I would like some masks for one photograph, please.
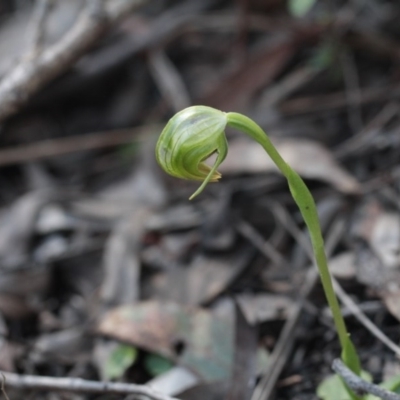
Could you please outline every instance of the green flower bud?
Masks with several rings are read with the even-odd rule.
[[[191,199],[200,193],[204,188],[208,182],[217,182],[221,176],[217,169],[225,158],[227,154],[228,147],[225,135],[225,128],[227,124],[227,118],[225,113],[209,107],[203,106],[193,106],[183,110],[172,117],[162,132],[156,146],[156,158],[160,166],[169,174],[179,178],[202,181],[203,182],[199,189],[191,196]],[[208,157],[217,152],[217,158],[213,167],[211,167],[204,162]]]

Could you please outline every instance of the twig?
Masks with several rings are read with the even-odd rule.
[[[391,340],[369,319],[363,312],[360,308],[353,300],[343,289],[337,280],[333,276],[332,278],[335,291],[338,296],[340,300],[348,309],[355,318],[370,331],[372,335],[373,335],[397,355],[397,357],[400,357],[400,347]]]
[[[45,377],[30,375],[22,375],[6,372],[0,372],[6,382],[6,386],[21,390],[36,390],[65,391],[79,393],[87,393],[118,394],[122,395],[133,394],[137,396],[145,396],[150,399],[155,400],[178,400],[171,397],[155,391],[150,387],[142,385],[123,383],[103,382],[86,380],[79,378],[65,378]]]
[[[95,14],[98,18],[106,17],[106,6],[107,0],[87,0],[89,9],[91,13]]]
[[[224,400],[242,400],[249,399],[253,388],[249,384],[252,380],[256,372],[256,356],[258,344],[258,329],[247,321],[238,303],[235,303],[235,353],[231,377],[230,376],[229,388]]]
[[[356,394],[362,396],[368,393],[378,397],[384,400],[400,400],[400,396],[396,394],[364,380],[355,374],[343,364],[341,360],[335,359],[332,364],[332,368],[346,383]]]
[[[279,253],[270,241],[263,238],[252,225],[248,223],[243,219],[239,219],[235,226],[237,231],[244,237],[250,241],[266,258],[270,260],[277,265],[288,265],[288,263],[281,253]]]
[[[187,26],[193,27],[197,16],[207,10],[214,4],[215,0],[204,0],[200,1],[181,2],[175,6],[169,7],[168,11],[163,12],[160,16],[155,17],[149,24],[147,32],[137,36],[129,35],[111,46],[106,46],[92,54],[90,58],[86,58],[80,61],[77,67],[81,79],[86,79],[93,76],[100,76],[107,71],[132,59],[136,54],[153,49],[169,41],[181,32],[185,32]]]
[[[334,154],[339,160],[354,155],[357,151],[364,150],[382,130],[384,126],[399,114],[400,107],[397,102],[390,102],[382,108],[378,114],[368,123],[366,127],[356,134],[343,142],[335,149]]]
[[[319,74],[321,73],[321,70],[307,65],[297,69],[293,72],[289,73],[280,81],[275,84],[268,87],[261,96],[261,97],[257,106],[257,111],[265,113],[265,109],[275,106],[292,93],[302,87],[308,82],[315,78]]]
[[[6,378],[3,373],[1,373],[2,379],[0,389],[4,396],[6,400],[10,400],[6,392],[5,388]]]
[[[362,117],[362,113],[360,103],[360,86],[359,77],[356,65],[354,59],[353,54],[347,50],[344,50],[341,55],[341,61],[345,85],[345,92],[347,99],[349,103],[353,104],[353,106],[348,107],[348,118],[349,124],[354,133],[360,131],[363,125]]]
[[[338,92],[329,94],[303,97],[285,101],[279,107],[280,111],[285,115],[294,115],[319,112],[343,108],[351,106],[361,105],[381,102],[389,100],[400,98],[400,86],[396,85],[381,87],[378,88],[372,87],[360,89],[360,94],[355,100],[354,96],[348,96],[343,92]]]
[[[30,57],[35,58],[39,54],[42,49],[44,37],[45,29],[45,23],[48,15],[51,9],[54,4],[54,0],[37,0],[33,13],[32,20],[32,27],[31,38],[32,45]]]
[[[360,323],[373,335],[397,355],[399,356],[400,352],[400,348],[372,322],[352,299],[347,295],[334,277],[332,276],[335,292],[339,299],[349,310]],[[309,243],[305,234],[296,226],[292,224],[290,233],[293,235],[295,234],[299,244],[303,247],[310,260],[313,261],[313,255],[310,243]],[[279,213],[286,213],[286,211],[283,207],[279,207]]]
[[[314,268],[310,268],[300,290],[301,299],[294,306],[280,334],[278,342],[269,358],[268,366],[266,371],[263,371],[263,377],[257,385],[250,400],[269,400],[274,389],[277,381],[292,350],[296,337],[294,333],[303,311],[305,300],[309,295],[317,282],[318,274],[317,270]]]
[[[22,146],[6,148],[0,150],[0,167],[10,165],[35,161],[76,152],[92,150],[121,145],[139,141],[144,137],[154,132],[160,132],[163,127],[156,125],[147,126],[96,133],[82,135],[56,139],[50,139]]]
[[[293,347],[296,337],[294,333],[295,328],[301,317],[305,302],[307,298],[310,294],[316,283],[318,278],[318,272],[316,268],[312,267],[308,271],[300,290],[299,299],[294,306],[284,326],[277,343],[269,359],[268,369],[261,380],[256,387],[250,400],[269,400],[276,383],[289,356]],[[344,227],[340,220],[331,229],[327,243],[327,253],[331,253],[336,246],[342,236]]]
[[[99,15],[97,7],[94,11],[90,3],[81,14],[77,21],[67,34],[57,43],[48,48],[35,58],[25,59],[0,81],[0,122],[17,111],[22,106],[40,89],[46,84],[66,70],[79,58],[88,51],[95,42],[114,24],[123,17],[146,2],[148,0],[129,0],[121,1],[113,0],[104,12],[105,16]]]
[[[177,69],[162,49],[157,49],[149,52],[149,61],[150,71],[163,96],[167,101],[173,110],[177,112],[191,105],[191,101],[186,87]]]

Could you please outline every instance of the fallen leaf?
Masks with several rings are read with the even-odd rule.
[[[35,341],[33,347],[33,352],[35,359],[39,362],[43,362],[44,360],[53,359],[65,363],[70,363],[87,360],[90,358],[91,345],[91,338],[84,333],[85,328],[81,326],[76,327],[40,335]]]
[[[184,306],[170,302],[147,301],[132,305],[128,305],[117,308],[107,313],[101,321],[97,329],[99,333],[163,356],[180,363],[201,376],[207,382],[223,380],[230,376],[233,359],[234,334],[233,315],[223,318],[203,309]]]
[[[387,268],[400,268],[400,217],[397,213],[385,212],[380,215],[376,220],[370,236],[370,244],[371,248]]]
[[[51,202],[56,196],[50,192],[43,191],[31,192],[23,196],[19,199],[7,210],[3,211],[0,217],[0,262],[3,267],[16,268],[26,263],[29,256],[29,249],[30,241],[33,235],[38,214],[43,207]]]
[[[400,291],[390,292],[392,291],[386,291],[381,293],[382,297],[387,308],[390,313],[396,318],[400,321]]]
[[[294,303],[286,296],[284,296],[269,294],[243,294],[235,297],[248,323],[252,325],[268,321],[279,319],[285,319]]]
[[[107,242],[104,254],[103,261],[104,277],[100,292],[100,296],[104,306],[109,307],[134,302],[139,296],[140,287],[139,282],[141,267],[138,256],[141,241],[144,234],[144,222],[150,213],[149,210],[143,207],[138,208],[133,214],[128,214],[116,224]]]
[[[367,245],[359,246],[356,253],[357,279],[361,282],[373,288],[382,292],[395,292],[400,290],[400,217],[395,213],[385,210],[384,206],[376,200],[370,200],[359,207],[352,228],[353,235]]]
[[[329,269],[333,276],[342,279],[353,279],[356,275],[356,259],[354,252],[349,251],[347,252],[343,252],[336,256],[329,259]]]
[[[329,150],[319,143],[311,140],[301,139],[284,139],[278,140],[274,139],[273,142],[279,152],[285,161],[304,178],[320,180],[330,184],[343,193],[356,194],[360,192],[360,185],[354,177],[353,177],[336,162]],[[229,144],[229,151],[227,157],[219,169],[222,174],[229,175],[248,173],[263,173],[267,172],[278,171],[277,167],[259,144],[246,138],[238,138]]]
[[[194,257],[190,264],[184,267],[178,265],[174,268],[154,277],[150,290],[156,297],[164,299],[171,300],[190,305],[194,305],[206,303],[213,299],[223,292],[244,270],[248,266],[251,259],[254,255],[255,251],[251,246],[246,245],[236,246],[235,251],[227,253],[206,254],[202,253]]]

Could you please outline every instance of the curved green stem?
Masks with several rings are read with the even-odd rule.
[[[310,192],[304,182],[296,172],[285,162],[263,130],[253,121],[247,117],[241,114],[231,112],[227,114],[227,124],[232,127],[241,131],[247,134],[259,143],[265,150],[282,173],[287,179],[290,191],[302,215],[308,229],[310,236],[315,258],[328,304],[331,310],[342,349],[342,357],[345,363],[356,373],[360,374],[360,363],[356,352],[347,332],[346,324],[343,318],[337,298],[335,294],[324,248],[324,242],[319,222],[316,205]]]

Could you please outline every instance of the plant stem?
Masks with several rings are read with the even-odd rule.
[[[313,197],[304,182],[296,172],[285,162],[263,130],[253,121],[247,117],[241,114],[231,112],[227,114],[228,125],[247,134],[259,143],[264,149],[288,181],[289,187],[293,197],[300,210],[309,231],[310,236],[315,258],[328,304],[331,310],[341,346],[344,352],[349,345],[349,338],[346,327],[337,298],[335,294],[324,248],[324,242],[319,222],[316,206]]]

